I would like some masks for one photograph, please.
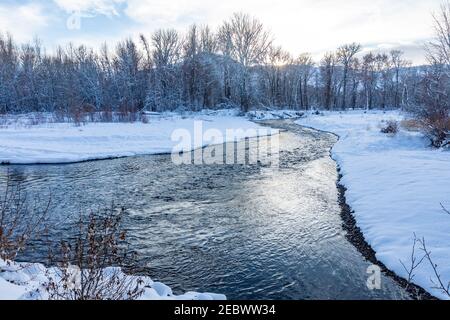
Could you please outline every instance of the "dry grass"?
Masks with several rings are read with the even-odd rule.
[[[420,132],[423,128],[422,123],[421,125],[420,121],[413,119],[407,119],[400,122],[400,127],[405,130],[407,131],[414,132]]]

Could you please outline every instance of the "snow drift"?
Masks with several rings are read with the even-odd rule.
[[[45,287],[51,278],[58,278],[60,273],[57,268],[47,268],[40,264],[7,262],[0,259],[0,300],[46,300],[50,297]],[[104,272],[113,271],[121,277],[125,277],[130,281],[136,281],[143,282],[139,285],[142,290],[142,294],[138,300],[226,300],[226,296],[220,294],[206,293],[189,292],[182,295],[174,295],[170,287],[159,282],[155,282],[147,277],[141,277],[125,275],[118,269],[110,268]]]

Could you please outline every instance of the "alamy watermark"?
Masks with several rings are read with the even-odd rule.
[[[280,146],[279,135],[272,129],[267,128],[249,129],[226,129],[225,131],[214,128],[204,129],[204,121],[195,121],[193,130],[183,129],[178,129],[172,132],[171,141],[176,143],[172,151],[172,160],[175,165],[233,165],[237,164],[242,165],[258,165],[275,168],[279,167]]]
[[[382,271],[380,267],[376,265],[372,265],[368,267],[367,272],[369,276],[367,280],[367,286],[369,290],[381,290],[382,282],[381,284],[382,280],[381,274],[382,276]]]
[[[71,15],[68,18],[66,22],[66,25],[69,30],[80,30],[81,28],[81,21],[82,15],[81,11],[75,10],[77,11],[73,11]]]

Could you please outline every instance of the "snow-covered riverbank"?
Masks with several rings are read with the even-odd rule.
[[[41,264],[19,263],[8,263],[0,259],[0,300],[47,300],[49,296],[48,292],[45,288],[51,278],[57,280],[60,273],[57,269],[53,268],[48,269]],[[152,281],[149,277],[142,277],[128,276],[124,274],[118,269],[111,269],[104,272],[110,272],[119,277],[126,277],[126,281],[130,281],[138,283],[142,293],[139,300],[226,300],[225,296],[220,294],[188,292],[182,295],[174,295],[171,289],[167,286],[161,283]]]
[[[384,120],[403,120],[403,115],[397,112],[373,112],[365,113],[357,111],[345,113],[326,113],[322,115],[310,115],[306,118],[299,120],[297,124],[335,133],[341,137],[333,149],[333,157],[338,163],[342,171],[342,183],[348,190],[346,194],[348,203],[354,211],[355,218],[367,241],[377,253],[377,258],[398,275],[407,278],[407,274],[401,262],[408,266],[410,265],[414,234],[419,238],[425,238],[435,264],[437,264],[443,281],[450,282],[450,216],[443,211],[441,204],[450,208],[450,152],[430,149],[428,140],[419,133],[402,130],[394,137],[379,132]],[[440,298],[449,299],[442,291],[435,289],[432,280],[436,281],[433,270],[425,261],[415,272],[414,282]],[[416,252],[419,260],[423,254],[418,248]]]
[[[0,163],[9,164],[68,163],[140,155],[171,153],[180,142],[172,139],[172,134],[178,130],[184,130],[194,136],[200,122],[202,127],[201,135],[211,129],[222,134],[222,138],[211,141],[204,139],[196,139],[192,141],[192,150],[209,145],[277,133],[277,131],[264,128],[242,117],[238,117],[236,111],[226,111],[212,113],[208,112],[186,115],[167,114],[148,116],[148,123],[89,123],[79,126],[69,123],[48,123],[33,125],[29,125],[19,119],[12,121],[5,121],[6,125],[0,126]],[[231,129],[234,134],[227,134]]]

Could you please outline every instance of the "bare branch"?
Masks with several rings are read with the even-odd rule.
[[[446,214],[450,215],[450,212],[442,203],[440,204],[445,213],[448,213]]]
[[[422,264],[426,256],[424,255],[420,258],[418,259],[416,255],[416,250],[417,246],[420,242],[415,233],[414,235],[414,240],[412,252],[410,258],[410,262],[408,266],[404,265],[406,264],[400,260],[400,262],[408,276],[408,286],[412,284],[415,277],[415,272],[418,267]]]
[[[423,238],[420,242],[422,247],[421,248],[421,249],[424,253],[426,258],[434,273],[435,279],[431,279],[431,280],[434,285],[434,289],[440,290],[443,293],[450,297],[450,281],[446,284],[445,284],[441,274],[440,273],[438,269],[438,265],[433,262],[432,256],[432,252],[427,249],[427,247],[425,239]]]

